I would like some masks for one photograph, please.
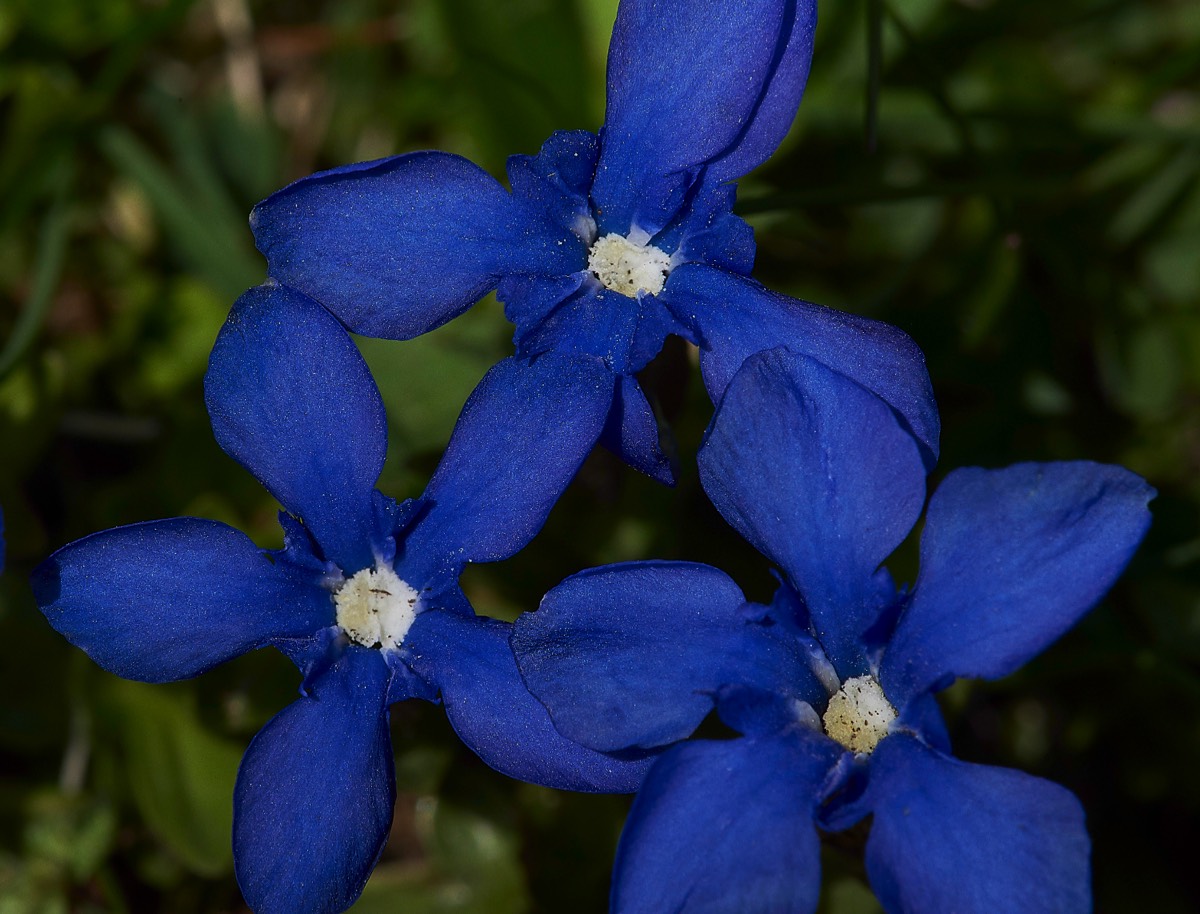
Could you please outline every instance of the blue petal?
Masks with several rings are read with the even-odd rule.
[[[237,301],[214,346],[205,380],[206,400],[218,444],[254,474],[289,512],[299,517],[322,548],[326,558],[350,573],[373,564],[374,486],[386,457],[386,419],[381,398],[365,363],[346,331],[319,304],[285,287],[269,284],[248,291]]]
[[[916,696],[900,709],[899,726],[916,734],[925,745],[948,754],[951,750],[951,744],[945,721],[937,698],[932,692],[925,692]]]
[[[924,471],[918,446],[884,402],[861,386],[812,359],[779,348],[751,357],[730,383],[698,456],[701,481],[712,502],[731,525],[784,570],[792,584],[804,597],[819,639],[843,678],[862,661],[861,637],[882,607],[874,571],[907,535],[920,513],[924,499]]]
[[[750,686],[734,685],[720,688],[717,695],[717,710],[722,722],[743,735],[752,737],[773,736],[783,731],[803,727],[821,732],[821,720],[811,705],[791,695],[786,695]]]
[[[234,797],[234,853],[237,879],[247,903],[258,914],[337,914],[357,900],[384,847],[393,815],[395,787],[386,697],[388,670],[379,652],[352,646],[313,686],[309,697],[299,699],[274,717],[252,741],[241,765]]]
[[[31,580],[35,598],[53,627],[105,669],[125,678],[151,682],[163,682],[195,676],[228,659],[278,638],[303,637],[334,623],[334,608],[329,594],[311,571],[273,560],[239,531],[218,522],[189,517],[124,526],[94,534],[61,548],[35,570]]]
[[[1084,914],[1090,910],[1089,844],[1081,805],[1070,792],[1053,783],[1013,770],[965,763],[932,750],[906,735],[892,735],[880,743],[870,760],[870,781],[864,800],[874,813],[865,859],[872,886],[887,912],[919,911],[923,914],[1042,914]]]
[[[774,914],[810,914],[816,909],[820,891],[820,845],[813,819],[828,773],[842,752],[831,741],[801,732],[775,738],[688,742],[669,751],[654,765],[635,801],[622,835],[615,864],[611,909],[616,914],[723,914],[727,912],[758,912]]]
[[[754,264],[755,252],[754,232],[751,226],[732,212],[736,195],[736,185],[723,185],[707,182],[690,197],[685,207],[669,228],[654,238],[653,243],[663,251],[675,251],[681,263],[696,261],[735,273],[749,274]],[[672,286],[670,278],[660,297],[669,299]],[[682,312],[687,313],[688,298],[685,294]]]
[[[654,759],[646,757],[622,758],[588,749],[563,737],[555,728],[546,710],[527,690],[518,671],[509,642],[511,625],[498,620],[433,610],[419,615],[405,641],[406,662],[420,675],[439,688],[449,720],[462,741],[492,767],[510,777],[555,788],[591,792],[632,792],[637,789]]]
[[[701,340],[701,366],[708,392],[715,403],[745,359],[756,352],[782,346],[811,357],[844,374],[879,396],[901,415],[924,448],[927,470],[936,462],[940,422],[923,355],[907,334],[890,325],[772,293],[752,280],[698,264],[685,264],[672,272],[670,305],[682,321],[693,328]]]
[[[556,312],[569,300],[588,293],[580,292],[588,276],[583,270],[561,276],[549,277],[526,275],[506,276],[497,287],[497,299],[504,304],[505,315],[515,326],[513,340],[517,355],[527,359],[558,348],[559,333],[554,330]],[[572,351],[570,345],[561,348],[568,352]]]
[[[612,399],[613,377],[597,360],[547,354],[530,363],[511,357],[491,369],[468,399],[440,464],[423,496],[433,504],[407,535],[397,573],[418,588],[439,576],[456,576],[466,562],[498,561],[518,551],[539,531],[554,504],[599,437]]]
[[[624,0],[619,7],[609,52],[607,110],[600,158],[592,194],[602,233],[628,233],[632,224],[652,234],[663,228],[680,205],[692,178],[686,173],[729,151],[751,122],[792,26],[787,4],[781,0],[747,0],[735,4],[719,0]]]
[[[518,277],[506,279],[497,292],[505,305],[506,315],[517,325],[514,337],[519,356],[533,357],[546,352],[601,358],[615,374],[633,374],[645,367],[660,351],[668,334],[688,335],[688,331],[668,309],[665,296],[643,294],[635,299],[602,287],[591,273],[578,273],[571,276],[548,280],[537,277]]]
[[[931,498],[922,540],[920,572],[912,601],[902,616],[882,661],[881,674],[889,693],[903,700],[952,676],[996,679],[1009,674],[1056,640],[1106,593],[1128,562],[1151,521],[1146,505],[1155,493],[1141,478],[1123,468],[1086,462],[1025,463],[998,470],[971,468],[951,472]]]
[[[303,178],[261,202],[250,215],[257,245],[267,258],[270,276],[320,301],[357,333],[403,340],[429,331],[462,313],[510,272],[567,272],[564,259],[581,255],[564,242],[564,232],[509,195],[495,179],[465,159],[439,152],[419,152],[340,168]]]
[[[665,454],[660,444],[660,430],[656,415],[635,377],[623,375],[617,377],[615,397],[600,442],[633,468],[666,485],[675,485],[675,469],[673,461]]]
[[[810,68],[817,17],[816,0],[795,0],[791,17],[791,30],[751,122],[730,151],[709,166],[706,181],[724,181],[738,178],[764,162],[775,150],[789,131],[802,97]]]
[[[720,687],[740,683],[809,700],[825,695],[810,674],[793,638],[773,627],[755,622],[742,613],[746,601],[738,587],[724,573],[705,565],[670,562],[641,562],[592,569],[568,578],[547,594],[537,612],[521,616],[514,625],[513,648],[529,689],[547,706],[559,730],[567,737],[602,751],[661,746],[687,737],[712,709]]]
[[[514,196],[545,215],[547,220],[565,229],[561,243],[578,245],[579,256],[577,269],[583,269],[587,258],[585,238],[595,231],[590,210],[589,195],[599,151],[599,143],[595,135],[585,131],[557,131],[545,142],[536,156],[520,155],[509,156],[507,169]]]

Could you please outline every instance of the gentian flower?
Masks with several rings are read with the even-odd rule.
[[[378,390],[351,339],[328,311],[296,292],[268,284],[239,298],[215,345],[204,385],[217,442],[256,476],[283,506],[284,549],[269,553],[226,524],[192,517],[142,523],[94,534],[60,549],[34,573],[35,595],[50,624],[111,673],[146,682],[189,678],[248,650],[274,644],[304,673],[302,697],[274,717],[250,743],[237,780],[233,838],[237,879],[250,906],[260,914],[342,911],[358,897],[384,846],[396,797],[387,708],[407,697],[441,701],[461,740],[496,770],[534,783],[576,790],[632,791],[647,763],[620,760],[571,744],[555,731],[544,709],[524,688],[508,645],[509,624],[476,616],[456,582],[466,562],[497,561],[517,551],[538,531],[555,500],[577,469],[577,450],[556,443],[594,434],[605,415],[584,395],[569,412],[550,411],[539,392],[548,374],[581,390],[608,381],[589,363],[548,355],[545,367],[496,366],[465,406],[442,461],[421,498],[398,504],[373,489],[386,453],[386,422]],[[495,409],[502,390],[506,412]]]
[[[1081,804],[1065,788],[1024,773],[955,759],[933,694],[960,677],[992,679],[1008,675],[1066,631],[1114,582],[1147,529],[1152,488],[1123,468],[1083,462],[1017,464],[1001,470],[961,469],[949,474],[928,503],[915,588],[898,590],[880,564],[908,534],[924,505],[925,476],[918,444],[883,401],[855,382],[810,359],[778,349],[751,357],[729,386],[700,454],[701,481],[724,518],[783,571],[771,606],[748,603],[735,583],[714,567],[678,562],[636,563],[593,569],[566,580],[514,626],[513,643],[523,675],[562,733],[596,750],[661,747],[685,739],[714,707],[738,738],[680,742],[657,759],[634,803],[617,852],[612,899],[613,912],[812,912],[820,887],[818,829],[840,831],[872,816],[864,857],[869,880],[887,912],[934,914],[1081,912],[1090,910],[1089,845]]]
[[[587,391],[609,414],[600,440],[634,467],[664,482],[674,478],[670,462],[659,447],[656,419],[636,376],[674,333],[700,346],[704,380],[714,402],[748,354],[781,345],[814,357],[867,386],[899,412],[931,463],[937,449],[938,419],[921,351],[897,328],[772,293],[748,277],[754,258],[753,231],[732,212],[736,180],[766,160],[786,134],[798,107],[809,70],[816,17],[815,0],[622,0],[608,57],[607,118],[598,136],[584,131],[556,132],[535,156],[513,155],[507,164],[511,193],[484,171],[457,155],[424,151],[334,169],[299,180],[260,203],[250,217],[257,245],[267,258],[269,276],[323,303],[354,332],[405,340],[441,326],[494,289],[515,327],[516,359],[524,366],[548,351],[601,361],[610,383]],[[569,386],[546,396],[576,396]]]

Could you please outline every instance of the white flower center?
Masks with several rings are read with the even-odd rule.
[[[394,648],[402,642],[417,614],[418,593],[385,564],[374,568],[361,570],[348,579],[335,593],[336,622],[354,642],[369,647]]]
[[[896,719],[897,713],[886,697],[879,683],[872,676],[868,675],[850,679],[843,683],[841,689],[831,697],[823,719],[825,733],[848,749],[858,754],[870,754],[881,740],[888,734],[890,724]]]
[[[660,249],[648,244],[640,244],[616,233],[611,233],[596,240],[589,253],[588,268],[606,288],[632,298],[642,291],[656,295],[662,290],[671,267],[670,257]]]

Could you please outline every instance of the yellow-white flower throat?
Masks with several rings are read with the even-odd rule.
[[[826,734],[846,748],[858,754],[870,754],[881,740],[888,734],[890,726],[897,716],[897,712],[887,699],[880,684],[871,675],[846,679],[838,692],[831,697],[823,719]]]
[[[394,648],[400,645],[416,617],[419,595],[413,588],[395,574],[391,567],[381,563],[374,568],[360,570],[343,583],[334,595],[337,623],[352,641],[367,647]]]
[[[588,268],[605,288],[635,299],[640,291],[655,295],[662,291],[672,265],[670,256],[658,248],[615,233],[611,233],[597,239],[592,245],[588,257]]]

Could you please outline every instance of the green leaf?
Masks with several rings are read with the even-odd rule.
[[[441,451],[449,439],[454,423],[470,393],[489,368],[508,354],[505,338],[512,332],[495,304],[490,302],[474,308],[445,326],[415,339],[404,342],[359,338],[358,343],[378,385],[389,414],[393,458],[389,463],[397,466],[414,453]]]
[[[98,869],[112,847],[116,831],[116,815],[112,807],[105,803],[56,793],[34,795],[29,804],[30,820],[25,832],[25,844],[30,856],[52,863],[69,874],[76,883],[86,880]]]
[[[58,191],[50,208],[43,220],[38,243],[31,290],[24,304],[11,335],[0,352],[0,377],[4,376],[20,358],[33,341],[46,316],[61,274],[68,237],[69,215],[67,205],[72,182],[73,164],[65,161],[57,170]]]
[[[422,839],[429,856],[418,866],[408,864],[386,864],[377,868],[359,902],[351,909],[354,914],[390,914],[401,909],[407,914],[523,914],[530,906],[516,833],[492,819],[444,800],[418,801],[418,829],[421,822],[422,804],[426,804]]]
[[[146,339],[142,345],[140,381],[143,389],[164,398],[176,394],[204,374],[213,343],[229,309],[229,303],[208,286],[185,277],[171,288],[162,309],[163,336]]]
[[[437,5],[445,17],[445,28],[457,54],[480,128],[475,133],[487,136],[488,165],[501,164],[508,153],[534,152],[553,130],[577,128],[597,129],[590,103],[593,98],[582,20],[576,1],[508,0],[503,4],[488,0],[448,0]]]
[[[1127,414],[1155,419],[1167,416],[1175,406],[1183,379],[1179,333],[1166,321],[1153,321],[1131,327],[1122,339],[1101,335],[1100,354],[1104,380],[1115,402]]]
[[[842,879],[831,883],[825,891],[826,897],[820,911],[824,914],[882,914],[882,908],[868,887],[855,879]]]
[[[184,152],[191,129],[182,118],[176,118],[167,125],[176,142],[181,160],[176,171],[164,166],[132,132],[119,126],[107,127],[100,136],[100,148],[118,171],[141,187],[160,218],[171,241],[190,266],[219,292],[231,299],[262,279],[262,268],[249,250],[250,235],[241,218],[234,218],[227,198],[222,193],[212,197],[213,189],[219,185],[207,162],[197,149]]]
[[[1010,244],[1002,237],[988,242],[991,250],[986,253],[983,267],[975,280],[973,291],[963,304],[963,346],[969,350],[979,347],[993,330],[1011,299],[1021,271],[1021,255],[1017,246]]]
[[[1145,178],[1116,214],[1109,228],[1109,237],[1119,245],[1126,245],[1144,233],[1148,232],[1171,210],[1200,172],[1200,155],[1196,144],[1188,144],[1155,172]]]
[[[231,867],[232,797],[242,747],[209,732],[200,722],[188,697],[164,686],[122,681],[113,684],[113,696],[119,719],[119,735],[125,758],[128,783],[136,804],[147,824],[192,870],[205,875],[220,875]]]

